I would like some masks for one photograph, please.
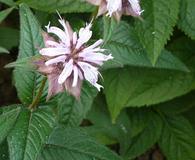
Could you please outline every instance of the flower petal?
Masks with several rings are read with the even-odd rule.
[[[64,19],[59,19],[60,24],[62,25],[66,34],[66,37],[67,41],[66,42],[67,46],[70,46],[70,42],[72,41],[73,36],[73,32],[71,27],[69,23],[67,21],[66,23]]]
[[[71,75],[73,68],[73,61],[71,58],[67,64],[65,64],[65,66],[63,70],[58,79],[58,83],[61,84],[65,82],[67,78]]]
[[[60,44],[56,42],[51,40],[46,40],[48,41],[45,41],[46,46],[53,47],[59,47],[60,45]]]
[[[84,62],[78,62],[78,63],[82,70],[84,74],[85,79],[91,83],[93,86],[98,80],[98,76],[99,72],[98,72],[97,68],[96,68],[91,65]]]
[[[76,45],[77,41],[77,33],[75,31],[73,34],[73,45]]]
[[[87,56],[83,58],[85,62],[86,61],[87,61],[91,62],[96,63],[97,60],[97,62],[102,61],[106,61],[114,58],[112,57],[111,53],[110,55],[105,55],[101,53],[96,53],[94,54],[89,55],[91,56]]]
[[[95,43],[84,49],[84,51],[90,50],[95,48],[99,46],[103,43],[103,40],[101,39],[95,42]]]
[[[39,52],[42,56],[43,55],[51,57],[56,56],[67,54],[69,54],[69,50],[65,48],[44,48],[39,51]]]
[[[103,89],[103,86],[98,84],[99,83],[95,83],[94,86],[98,89],[99,93],[102,87]]]
[[[107,5],[108,15],[111,17],[114,12],[121,11],[122,9],[122,0],[107,0]]]
[[[44,64],[47,66],[61,62],[64,62],[66,58],[66,56],[62,55],[64,56],[60,56],[49,60]]]
[[[94,5],[100,5],[100,4],[102,0],[85,0],[88,2]]]
[[[139,0],[128,0],[131,6],[130,10],[129,8],[129,12],[130,12],[132,16],[140,16],[143,11],[143,9],[142,11],[140,6],[139,2],[140,4]]]
[[[84,28],[81,28],[79,32],[79,38],[77,42],[76,49],[79,49],[84,43],[88,42],[92,35],[92,31],[90,30],[91,26],[91,23],[89,24]]]
[[[46,25],[47,31],[48,33],[52,33],[59,37],[62,42],[66,44],[67,44],[68,41],[70,41],[67,37],[66,33],[64,31],[57,27],[52,26],[51,28],[49,23],[47,27]]]
[[[78,78],[79,74],[78,76],[78,69],[75,65],[73,68],[73,80],[72,87],[76,87],[77,86]]]
[[[50,74],[46,77],[48,77],[48,91],[47,100],[48,100],[53,96],[61,92],[63,92],[64,88],[63,85],[58,83],[58,78],[57,80],[58,75],[56,74]]]

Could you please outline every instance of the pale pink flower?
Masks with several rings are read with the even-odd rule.
[[[125,15],[130,15],[136,17],[140,17],[143,10],[141,10],[140,4],[140,0],[85,0],[92,4],[98,6],[99,6],[98,15],[99,16],[103,14],[107,13],[108,16],[113,16],[119,21],[123,13]]]
[[[36,62],[39,71],[44,74],[48,76],[49,85],[48,98],[56,94],[57,93],[61,92],[65,89],[71,94],[78,98],[80,97],[80,93],[82,82],[84,79],[99,90],[103,87],[98,83],[98,77],[100,74],[97,67],[103,65],[103,61],[104,62],[108,60],[113,59],[112,55],[106,55],[102,53],[106,50],[100,48],[100,46],[103,42],[102,38],[93,44],[89,46],[85,46],[92,36],[91,23],[80,29],[78,34],[72,30],[68,22],[66,22],[61,18],[59,21],[63,28],[63,29],[54,26],[50,26],[50,22],[47,27],[47,32],[56,35],[59,40],[55,40],[47,34],[44,34],[46,48],[42,48],[39,52],[43,56],[41,60]]]

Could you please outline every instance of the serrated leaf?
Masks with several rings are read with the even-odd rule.
[[[19,1],[27,4],[31,7],[44,11],[51,12],[56,12],[56,10],[57,10],[62,13],[81,12],[89,12],[93,11],[93,7],[90,4],[83,0],[54,0],[50,1],[44,0],[21,0]]]
[[[124,22],[121,22],[116,28],[116,24],[111,25],[109,29],[109,24],[110,24],[106,18],[104,20],[104,35],[106,40],[105,44],[105,48],[108,49],[108,52],[111,52],[114,59],[111,61],[106,62],[102,69],[121,67],[125,66],[123,65],[138,66],[152,68],[162,68],[175,70],[188,71],[187,67],[176,57],[174,57],[171,53],[166,50],[163,50],[155,66],[152,66],[152,65],[147,57],[147,54],[140,43],[133,27],[130,27],[130,25]],[[112,35],[109,30],[113,31]]]
[[[7,9],[6,9],[0,12],[0,23],[10,14],[13,9],[14,8],[9,8]]]
[[[59,122],[68,126],[78,126],[81,122],[86,116],[87,112],[90,110],[93,100],[97,94],[97,90],[92,86],[88,86],[90,85],[85,83],[82,88],[80,100],[76,100],[75,97],[73,97],[66,93],[66,92],[62,94],[58,101],[58,112]]]
[[[19,42],[19,31],[15,29],[7,27],[0,27],[0,45],[5,48],[9,50],[13,47],[17,46]]]
[[[20,107],[19,105],[17,106],[16,105],[12,106],[13,108],[8,109],[10,110],[4,111],[0,114],[0,143],[2,143],[2,142],[6,137],[9,133],[10,131],[13,127],[17,119],[18,115],[20,111]],[[16,107],[18,108],[15,108]]]
[[[8,50],[2,47],[0,47],[0,54],[4,53],[8,54],[10,52]]]
[[[21,36],[20,42],[20,46],[19,51],[18,60],[24,58],[34,56],[34,55],[38,54],[38,48],[40,48],[44,46],[42,37],[41,30],[37,21],[30,10],[27,5],[23,4],[21,5],[20,6],[20,15],[21,33],[20,38]],[[24,104],[30,104],[35,96],[36,96],[38,88],[39,88],[41,83],[44,77],[37,73],[29,71],[24,70],[26,69],[16,68],[14,71],[15,87],[16,85],[17,92],[20,99]],[[46,93],[46,88],[45,86],[45,90],[41,100],[45,99],[47,92]]]
[[[180,11],[180,17],[178,23],[179,28],[184,31],[187,35],[193,39],[195,39],[195,8],[194,10],[195,6],[195,1],[193,0],[181,0]]]
[[[103,74],[104,80],[104,85],[105,89],[104,90],[109,109],[113,120],[117,117],[121,110],[126,107],[133,107],[137,106],[138,107],[146,105],[150,105],[155,104],[169,100],[187,93],[188,92],[193,89],[194,78],[192,74],[188,73],[176,72],[164,70],[160,70],[141,68],[129,68],[127,67],[123,69],[115,69],[109,70]]]
[[[194,153],[195,147],[195,133],[190,124],[184,117],[180,116],[176,115],[178,116],[165,116],[164,119],[164,126],[160,141],[159,140],[160,147],[167,158],[167,160],[191,160],[195,159],[195,151]]]
[[[27,109],[23,108],[21,111],[16,123],[15,126],[10,134],[9,133],[8,140],[9,150],[10,156],[10,160],[35,160],[40,152],[49,135],[53,128],[55,123],[53,111],[52,112],[51,106],[47,106],[36,110],[36,111],[32,112]]]
[[[142,15],[143,15],[143,21],[137,20],[135,24],[135,28],[139,37],[140,40],[143,46],[146,50],[149,58],[153,65],[155,64],[160,54],[171,34],[176,23],[179,11],[179,0],[142,0],[142,8],[144,11]]]
[[[87,135],[86,133],[81,130],[77,128],[63,128],[57,127],[53,132],[49,138],[48,142],[39,158],[39,160],[62,160],[64,156],[68,160],[82,159],[83,160],[90,160],[94,159],[101,160],[121,160],[121,158],[104,146],[99,144],[94,140]]]
[[[105,100],[101,97],[99,96],[95,101],[92,109],[88,114],[87,118],[94,125],[87,127],[84,128],[87,132],[88,133],[94,137],[100,142],[104,144],[111,144],[116,143],[118,142],[120,146],[120,152],[123,156],[124,155],[130,147],[131,143],[132,140],[141,134],[146,127],[151,128],[149,126],[151,122],[149,121],[153,120],[153,111],[151,114],[151,111],[146,109],[136,109],[132,108],[127,111],[126,110],[121,113],[116,120],[117,121],[113,124],[107,108]],[[156,132],[154,133],[158,133],[160,132]],[[154,118],[156,117],[155,115]]]
[[[150,111],[150,120],[147,124],[147,125],[143,131],[138,135],[136,137],[132,138],[131,142],[127,150],[124,154],[125,159],[133,159],[144,153],[152,147],[158,140],[161,134],[163,124],[161,119],[158,115],[153,112],[148,110],[149,113]]]

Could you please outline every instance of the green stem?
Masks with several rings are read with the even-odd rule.
[[[46,78],[45,76],[41,83],[41,85],[38,92],[36,96],[33,100],[32,103],[29,107],[30,110],[34,110],[37,106],[40,100],[41,96],[43,92],[43,90],[45,86],[47,80],[47,76]]]
[[[99,8],[97,6],[96,8],[93,13],[92,12],[90,19],[90,21],[92,24],[97,17],[98,11]]]

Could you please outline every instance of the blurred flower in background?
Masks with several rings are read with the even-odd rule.
[[[94,5],[99,6],[98,15],[99,16],[107,13],[108,16],[113,16],[119,21],[123,13],[125,15],[130,15],[136,17],[140,17],[143,10],[141,10],[140,3],[140,1],[138,0],[86,0],[90,3]]]

